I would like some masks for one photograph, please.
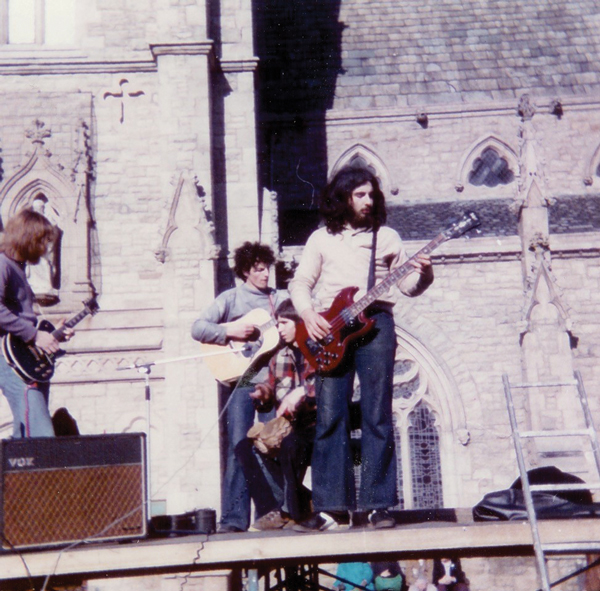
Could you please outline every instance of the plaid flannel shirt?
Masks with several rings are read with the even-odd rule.
[[[303,356],[287,345],[278,351],[270,360],[267,381],[263,384],[269,391],[267,397],[268,402],[261,405],[257,405],[257,409],[261,411],[269,411],[273,406],[278,407],[286,396],[293,390],[299,387],[304,387],[305,397],[297,407],[294,419],[296,426],[306,427],[312,425],[316,419],[315,372]]]

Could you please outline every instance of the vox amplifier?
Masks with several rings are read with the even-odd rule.
[[[121,434],[20,439],[0,441],[1,468],[0,497],[0,532],[4,549],[16,549],[70,544],[80,541],[120,540],[143,537],[147,532],[145,434]]]

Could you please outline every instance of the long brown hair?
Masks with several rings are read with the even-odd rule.
[[[329,233],[334,234],[341,232],[347,222],[352,221],[353,213],[350,203],[351,193],[358,187],[370,181],[373,188],[373,205],[371,215],[371,223],[373,228],[379,228],[386,220],[385,200],[376,176],[367,169],[362,167],[352,167],[348,166],[339,170],[325,188],[321,197],[319,209]]]
[[[0,239],[0,251],[5,253],[9,257],[20,262],[35,262],[45,253],[49,244],[57,238],[57,231],[50,221],[41,214],[28,208],[22,210],[8,221]]]

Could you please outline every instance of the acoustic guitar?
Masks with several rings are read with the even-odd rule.
[[[332,373],[342,362],[349,344],[370,331],[374,323],[373,319],[367,318],[364,313],[367,307],[389,291],[392,286],[415,269],[410,262],[419,255],[427,255],[447,241],[458,237],[481,224],[475,212],[466,212],[459,221],[453,223],[407,261],[370,290],[358,302],[353,301],[359,287],[349,287],[344,289],[337,295],[329,309],[321,314],[330,324],[332,328],[331,332],[322,339],[315,341],[309,336],[305,325],[302,321],[297,325],[296,340],[301,351],[312,367],[320,374]]]
[[[8,333],[2,339],[1,348],[6,361],[21,378],[28,383],[41,382],[49,382],[54,373],[56,358],[64,355],[65,351],[60,350],[52,354],[43,351],[33,343],[27,343],[15,335]],[[65,329],[72,328],[88,315],[94,315],[99,309],[96,298],[93,297],[83,303],[83,309],[64,323],[61,327],[55,328],[48,320],[42,320],[37,327],[41,331],[50,332],[60,342],[65,341]]]
[[[203,355],[203,360],[217,381],[228,383],[236,381],[244,375],[250,367],[259,364],[263,357],[274,350],[279,345],[280,339],[276,319],[272,318],[269,312],[263,309],[258,308],[249,312],[242,317],[233,322],[221,325],[226,326],[238,323],[255,325],[256,329],[250,340],[246,342],[235,341],[231,340],[225,345],[200,343],[201,351]]]

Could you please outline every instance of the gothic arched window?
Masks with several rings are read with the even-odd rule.
[[[345,167],[356,168],[366,168],[377,178],[384,193],[390,190],[390,180],[388,171],[383,161],[379,158],[375,152],[360,144],[356,144],[347,150],[337,161],[330,172],[330,179],[341,169]]]
[[[514,174],[505,158],[501,157],[499,153],[493,148],[487,147],[473,163],[473,166],[468,176],[469,183],[475,186],[480,186],[484,185],[491,188],[500,184],[505,185],[511,183],[514,179]]]
[[[440,439],[436,417],[429,403],[430,395],[428,381],[422,374],[420,366],[415,360],[407,356],[397,358],[394,373],[394,427],[397,461],[397,486],[400,509],[408,508],[413,509],[443,507],[443,492],[441,470]]]
[[[38,302],[43,306],[49,306],[59,302],[59,291],[61,287],[61,259],[62,237],[63,233],[60,227],[60,217],[58,213],[50,204],[48,199],[44,193],[40,192],[34,198],[30,204],[33,209],[44,216],[56,227],[57,237],[48,253],[35,265],[27,265],[27,270],[29,282]]]
[[[469,436],[464,417],[464,407],[452,385],[436,363],[436,359],[418,340],[398,327],[399,342],[394,369],[392,406],[395,449],[397,460],[397,477],[398,509],[414,509],[443,508],[445,503],[457,503],[453,489],[452,480],[459,471],[460,454],[452,447],[456,438],[464,447],[468,444]],[[350,414],[350,425],[355,466],[355,481],[360,481],[360,423],[355,412],[360,398],[360,388],[356,379]]]
[[[366,159],[361,156],[360,154],[356,154],[347,164],[350,168],[359,168],[368,169],[373,175],[377,177],[378,173],[374,166],[368,163]]]
[[[23,208],[32,207],[47,218],[57,228],[58,236],[51,250],[38,265],[28,266],[30,284],[41,306],[58,305],[60,309],[69,312],[78,308],[82,297],[88,297],[98,292],[91,279],[92,260],[89,252],[90,238],[90,212],[81,196],[85,195],[87,178],[85,169],[71,171],[71,175],[66,174],[60,163],[53,160],[51,152],[44,148],[45,139],[52,137],[51,132],[42,121],[35,120],[33,128],[27,130],[27,136],[32,140],[33,152],[16,172],[0,186],[0,217],[2,221],[8,220]]]
[[[439,435],[434,424],[434,417],[428,406],[421,401],[409,416],[408,438],[410,447],[413,503],[415,509],[443,507],[441,469]]]

